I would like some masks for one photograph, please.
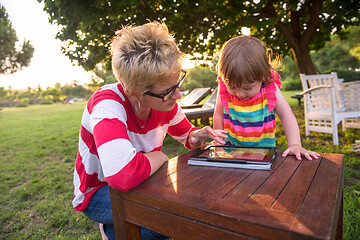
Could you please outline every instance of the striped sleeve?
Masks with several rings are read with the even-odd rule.
[[[130,141],[127,133],[126,118],[126,110],[119,99],[112,99],[102,94],[99,97],[105,96],[103,100],[99,101],[91,111],[90,124],[93,134],[99,158],[102,168],[104,176],[104,180],[112,187],[116,188],[123,191],[127,191],[136,186],[149,177],[151,169],[149,161],[142,153],[137,152],[137,151]]]
[[[190,148],[189,140],[190,132],[194,131],[196,128],[190,123],[181,109],[177,104],[175,107],[176,109],[175,114],[171,121],[170,122],[168,132],[172,137],[182,143],[185,147]]]

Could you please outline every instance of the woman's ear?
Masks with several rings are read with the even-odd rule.
[[[136,101],[141,101],[143,99],[143,95],[135,94],[128,91],[127,90],[125,87],[124,90],[126,94],[130,99],[131,97],[131,100]]]

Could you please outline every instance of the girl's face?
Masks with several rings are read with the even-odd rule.
[[[257,81],[253,83],[243,83],[240,88],[236,88],[232,87],[229,85],[225,84],[226,86],[227,91],[232,95],[236,96],[239,99],[245,101],[243,100],[247,100],[255,96],[259,93],[260,90],[262,85],[262,81]]]

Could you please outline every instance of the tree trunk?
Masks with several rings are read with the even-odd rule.
[[[290,11],[291,21],[290,28],[280,20],[276,23],[276,28],[284,38],[288,45],[291,49],[296,62],[297,67],[300,73],[304,73],[310,75],[318,73],[310,55],[310,50],[309,46],[314,35],[319,27],[321,10],[324,0],[310,0],[305,2],[299,11]],[[306,27],[303,33],[301,31],[304,23],[301,23],[301,18],[305,17],[306,9],[308,9],[309,19],[306,23]],[[273,5],[273,1],[269,1],[267,7],[275,17],[275,11]]]
[[[298,69],[299,73],[304,73],[309,75],[316,74],[316,68],[311,58],[309,46],[308,46],[313,35],[308,34],[306,35],[300,35],[299,29],[291,29],[292,31],[286,27],[283,23],[279,21],[276,25],[277,29],[283,37],[291,49]],[[294,32],[298,32],[295,35]]]
[[[303,73],[308,75],[312,75],[317,73],[316,68],[311,58],[310,53],[310,51],[306,46],[304,50],[304,48],[300,48],[300,51],[296,51],[293,47],[292,49],[292,53],[293,53],[296,64],[299,71],[299,73]]]

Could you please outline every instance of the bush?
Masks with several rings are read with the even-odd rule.
[[[282,86],[281,89],[286,91],[290,91],[297,90],[302,91],[302,87],[301,80],[299,79],[289,79],[287,80],[282,82]]]
[[[196,88],[200,88],[203,87],[201,83],[195,80],[190,80],[186,82],[185,81],[182,87],[187,90],[191,91]]]
[[[53,104],[53,101],[48,99],[46,99],[41,102],[39,103],[43,105]]]
[[[327,73],[336,72],[339,78],[343,78],[344,80],[344,82],[349,82],[353,81],[360,80],[360,71],[344,70],[334,69]]]
[[[15,106],[18,107],[28,107],[29,105],[27,103],[23,102],[20,103]]]

